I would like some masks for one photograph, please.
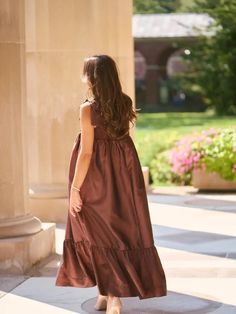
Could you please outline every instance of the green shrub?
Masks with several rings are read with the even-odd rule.
[[[192,175],[193,169],[204,169],[208,172],[216,172],[223,178],[227,180],[236,181],[236,128],[216,129],[211,128],[200,132],[195,132],[188,135],[175,142],[172,148],[156,154],[150,163],[150,172],[154,185],[172,184],[185,185],[191,184]]]
[[[138,137],[135,141],[135,145],[137,149],[142,166],[146,166],[150,167],[150,164],[157,154],[167,150],[170,149],[179,137],[180,135],[176,133],[178,132],[173,132],[169,131],[167,136],[160,132],[150,131],[149,132],[145,131],[145,133]]]
[[[202,147],[203,156],[200,161],[200,165],[205,165],[206,170],[210,172],[216,172],[223,178],[227,180],[236,181],[236,129],[223,129],[217,136],[213,137],[212,141]]]
[[[195,169],[203,169],[209,172],[216,172],[223,178],[227,180],[236,180],[236,129],[232,128],[224,129],[212,129],[204,130],[200,133],[192,133],[178,141],[170,152],[169,157],[169,163],[171,164],[173,172],[184,178],[187,176],[191,179],[192,171]]]
[[[168,159],[169,154],[169,150],[156,154],[156,156],[152,160],[150,163],[150,173],[152,180],[153,185],[171,185],[175,183],[181,184],[182,180],[180,176],[176,174],[171,170],[171,166]]]

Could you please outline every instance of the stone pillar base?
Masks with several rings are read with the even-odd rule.
[[[36,263],[54,253],[55,253],[55,223],[41,223],[42,228],[41,231],[35,234],[10,238],[0,239],[0,274],[23,274],[27,271]]]
[[[35,217],[30,213],[28,214],[17,217],[6,219],[2,221],[0,221],[0,239],[3,238],[7,238],[20,236],[24,236],[36,233],[40,231],[41,229],[41,221],[36,217]]]

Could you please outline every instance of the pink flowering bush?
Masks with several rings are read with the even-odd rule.
[[[195,169],[203,169],[209,172],[217,172],[223,179],[236,181],[236,129],[232,128],[224,129],[217,129],[211,128],[198,133],[193,133],[176,142],[173,148],[169,151],[168,160],[171,166],[171,171],[178,176],[184,184],[189,184],[191,180],[192,172]]]

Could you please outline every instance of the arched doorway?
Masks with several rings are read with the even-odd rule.
[[[146,59],[142,53],[138,50],[135,50],[135,93],[136,105],[137,107],[142,109],[145,107],[146,103],[146,80],[147,64]]]

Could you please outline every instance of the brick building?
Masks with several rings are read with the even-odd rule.
[[[179,87],[173,86],[173,79],[177,73],[184,71],[186,67],[182,59],[183,54],[191,54],[191,47],[197,39],[200,33],[206,33],[206,28],[212,21],[210,17],[206,14],[184,13],[179,14],[137,14],[133,16],[133,32],[135,51],[135,78],[136,102],[138,107],[145,111],[151,112],[166,111],[197,111],[202,110],[202,104],[195,100],[188,101],[188,95]]]

